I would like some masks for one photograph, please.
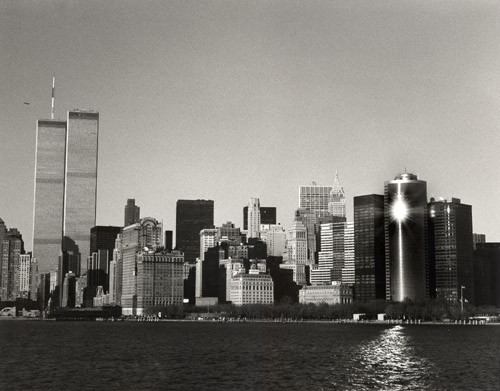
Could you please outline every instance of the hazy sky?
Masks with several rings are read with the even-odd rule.
[[[97,109],[100,113],[97,224],[122,225],[126,198],[136,198],[142,214],[164,220],[164,229],[175,229],[175,204],[177,199],[214,199],[216,225],[229,220],[242,225],[242,209],[251,197],[260,197],[262,206],[277,206],[279,221],[288,227],[298,203],[298,187],[312,182],[332,185],[336,169],[348,199],[348,217],[352,219],[352,196],[383,192],[384,182],[406,168],[428,182],[428,196],[456,197],[473,206],[474,232],[486,233],[488,241],[500,241],[500,2],[494,1],[200,1],[0,1],[0,215],[9,227],[19,227],[25,239],[27,249],[31,249],[36,119],[50,118],[52,73],[56,74],[56,117],[65,118],[67,109]]]

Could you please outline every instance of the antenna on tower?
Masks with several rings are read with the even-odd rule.
[[[55,109],[55,74],[53,75],[52,92],[52,97],[51,114],[51,119],[54,119]]]

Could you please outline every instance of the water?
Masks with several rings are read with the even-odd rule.
[[[93,389],[120,390],[124,389],[217,390],[365,390],[378,389],[389,390],[500,389],[500,326],[391,325],[236,323],[229,324],[204,322],[120,323],[0,321],[0,371],[3,375],[0,389]]]

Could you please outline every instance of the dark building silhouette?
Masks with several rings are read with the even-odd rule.
[[[260,207],[260,223],[263,224],[276,224],[276,207]],[[243,230],[248,230],[248,206],[243,207]]]
[[[500,307],[500,243],[496,242],[492,242],[490,243],[477,243],[474,253],[474,269],[475,306],[488,305]]]
[[[267,257],[267,244],[257,238],[248,238],[248,259],[266,259]]]
[[[164,246],[166,251],[171,252],[173,249],[173,231],[169,230],[167,230],[165,231]]]
[[[0,246],[0,300],[7,301],[15,300],[17,296],[18,284],[19,277],[18,274],[20,255],[24,254],[24,242],[20,233],[17,228],[11,228],[7,231],[3,221],[0,219]]]
[[[372,194],[354,197],[354,236],[355,258],[355,280],[354,299],[358,301],[369,301],[379,299],[385,299],[385,244],[384,221],[384,195]]]
[[[408,173],[403,173],[396,176],[394,180],[385,183],[384,203],[385,217],[386,295],[386,299],[400,302],[406,299],[415,300],[424,300],[428,295],[427,244],[427,201],[426,182],[418,179],[416,175]]]
[[[219,246],[209,248],[205,253],[204,258],[202,262],[202,276],[201,297],[219,297],[219,281],[220,275],[219,266],[220,250]]]
[[[463,298],[474,304],[473,250],[472,213],[472,206],[463,204],[457,198],[435,201],[432,197],[427,209],[429,214],[428,221],[429,227],[428,231],[429,239],[429,285],[431,297],[441,298],[451,302],[459,302],[463,289]]]
[[[115,246],[115,242],[118,234],[120,234],[122,228],[117,226],[96,226],[91,228],[90,235],[91,240],[90,245],[91,254],[96,252],[99,250],[106,250],[112,254]]]
[[[178,200],[176,207],[176,249],[184,253],[185,261],[190,263],[194,263],[199,255],[200,247],[200,230],[213,227],[214,221],[214,201],[210,200]]]
[[[300,287],[293,281],[293,270],[289,269],[281,269],[279,266],[283,261],[282,257],[277,257],[271,256],[266,258],[266,266],[273,281],[274,285],[274,302],[281,302],[298,303],[299,299],[299,293]]]
[[[140,219],[140,207],[135,205],[135,199],[128,199],[124,209],[124,227],[137,223]]]

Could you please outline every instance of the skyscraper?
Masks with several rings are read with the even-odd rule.
[[[97,181],[97,150],[99,113],[92,111],[71,110],[67,115],[67,121],[55,120],[38,120],[37,127],[34,208],[33,229],[33,256],[38,259],[40,274],[49,273],[58,270],[60,251],[65,253],[64,259],[70,258],[81,266],[81,273],[85,272],[87,257],[90,253],[90,230],[95,224]]]
[[[124,314],[131,314],[136,315],[138,306],[138,296],[144,293],[138,291],[138,254],[143,252],[153,251],[162,245],[163,234],[162,229],[162,224],[153,218],[148,217],[140,220],[138,223],[123,228],[121,243],[121,271],[117,271],[116,274],[121,276],[122,280],[120,296]]]
[[[63,216],[64,212],[66,141],[66,121],[58,120],[38,120],[36,132],[36,148],[35,171],[33,231],[33,255],[38,259],[39,273],[46,274],[57,270],[62,247]]]
[[[299,264],[309,264],[308,254],[307,249],[307,230],[300,217],[299,213],[297,211],[294,221],[288,231],[287,249],[288,253],[288,263]]]
[[[140,219],[140,207],[135,205],[135,199],[129,199],[128,198],[126,206],[125,204],[124,217],[124,227],[137,223]]]
[[[77,257],[81,267],[80,274],[84,274],[86,270],[86,259],[90,252],[90,229],[95,226],[96,218],[97,172],[97,157],[99,118],[99,113],[92,111],[73,110],[68,112],[67,121],[65,190],[64,197],[65,202],[64,215],[63,250]]]
[[[199,255],[200,245],[200,231],[205,228],[212,228],[214,225],[214,201],[210,200],[178,200],[176,206],[176,248],[180,251],[184,253],[185,261],[191,263],[195,263],[196,259]]]
[[[299,191],[299,208],[304,208],[313,211],[319,211],[321,212],[328,211],[328,207],[330,200],[330,194],[332,190],[332,186],[324,186],[318,185],[313,181],[312,184],[308,186],[300,186]]]
[[[473,249],[472,214],[471,206],[463,204],[457,198],[435,201],[432,197],[428,206],[429,216],[429,238],[433,246],[429,246],[429,256],[430,264],[434,266],[431,271],[432,281],[431,286],[435,287],[436,298],[442,298],[451,302],[458,302],[461,298],[461,287],[463,286],[463,297],[474,304]]]
[[[260,218],[261,224],[276,224],[277,220],[277,211],[276,207],[264,207],[260,206],[259,208],[260,212]],[[248,230],[248,206],[243,207],[243,230]]]
[[[10,228],[4,235],[3,241],[0,244],[0,300],[15,300],[17,295],[19,275],[19,267],[20,257],[24,252],[24,244],[21,233],[15,228]]]
[[[256,238],[260,237],[260,226],[261,222],[260,207],[260,200],[257,198],[251,198],[248,207],[248,229],[247,238]]]
[[[338,173],[336,171],[335,177],[334,184],[329,196],[328,210],[331,215],[338,217],[346,217],[346,203],[345,194],[343,189],[340,184],[338,177]]]
[[[385,247],[384,242],[385,238],[384,231],[384,195],[372,194],[354,197],[354,234],[355,256],[355,282],[354,299],[360,301],[369,301],[377,299],[385,299]]]
[[[426,182],[418,179],[416,175],[405,172],[396,176],[394,180],[385,183],[384,207],[385,211],[386,277],[386,300],[402,301],[407,298],[413,300],[424,300],[427,296],[426,259],[427,203]]]

